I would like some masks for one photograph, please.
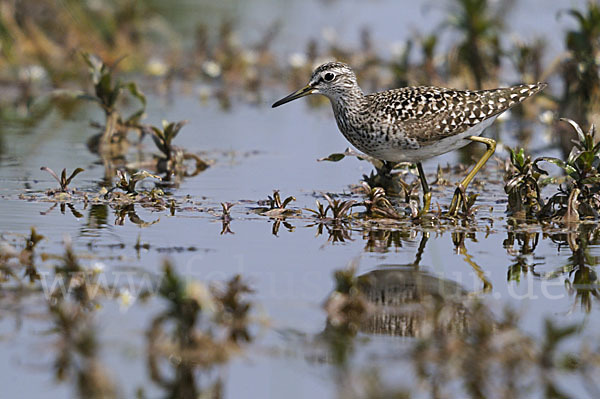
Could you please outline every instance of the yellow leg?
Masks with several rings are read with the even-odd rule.
[[[423,216],[429,211],[431,200],[432,195],[429,187],[427,183],[425,174],[423,170],[422,165],[419,161],[416,165],[418,170],[418,171],[423,190],[423,206],[418,216]]]
[[[492,139],[478,136],[470,136],[466,138],[475,142],[480,142],[485,144],[487,148],[485,153],[470,172],[463,180],[455,192],[448,213],[449,216],[455,216],[458,214],[458,210],[461,204],[465,202],[465,198],[463,197],[463,193],[466,189],[468,185],[473,179],[478,172],[485,164],[494,153],[496,148],[496,141]]]

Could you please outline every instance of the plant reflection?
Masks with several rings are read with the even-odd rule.
[[[533,254],[539,242],[540,233],[534,232],[517,232],[509,231],[507,234],[507,238],[503,241],[503,245],[509,254],[513,256],[512,263],[508,268],[507,277],[507,281],[512,281],[521,282],[521,276],[530,273],[535,276],[539,276],[539,273],[535,272],[536,263],[529,263],[529,259]],[[515,250],[515,242],[520,247]]]
[[[115,385],[106,369],[100,361],[100,344],[97,335],[98,329],[94,321],[94,311],[99,305],[95,294],[106,295],[109,288],[98,279],[99,274],[95,271],[86,270],[81,264],[73,249],[69,240],[66,241],[64,254],[60,259],[59,264],[55,266],[55,279],[60,282],[48,294],[48,310],[53,322],[52,330],[56,337],[55,345],[56,355],[54,362],[55,378],[60,381],[72,380],[76,385],[78,396],[88,398],[100,398],[105,399],[117,397]]]
[[[67,206],[74,217],[78,219],[83,217],[83,214],[76,210],[73,204],[69,203],[61,202],[60,205],[60,211],[64,216]],[[56,207],[59,203],[55,202],[52,206],[45,211],[40,212],[40,215],[44,215],[44,216],[52,212]]]
[[[108,205],[104,204],[94,204],[90,206],[86,223],[86,231],[97,230],[103,229],[107,226],[109,210]]]
[[[160,221],[160,217],[151,222],[147,222],[140,218],[137,213],[135,209],[135,204],[129,203],[130,204],[118,205],[114,208],[116,218],[115,221],[115,225],[123,225],[126,217],[128,217],[131,222],[141,227],[147,227],[156,223]]]
[[[332,223],[328,223],[324,221],[320,220],[316,222],[306,226],[311,227],[317,226],[317,230],[315,236],[319,236],[325,234],[326,232],[328,236],[327,241],[329,243],[343,243],[351,240],[351,228],[349,223],[344,223],[344,221],[340,221]]]
[[[364,250],[367,252],[376,252],[383,253],[387,252],[391,249],[399,249],[403,247],[403,242],[413,242],[415,238],[416,232],[415,230],[402,230],[380,229],[375,229],[363,230],[363,238],[366,242]]]
[[[272,235],[277,236],[278,236],[280,228],[281,224],[282,225],[286,228],[288,232],[292,232],[295,230],[295,226],[286,221],[287,220],[283,217],[274,217],[276,218],[271,218],[273,221],[272,231]]]
[[[600,242],[600,230],[596,224],[581,224],[576,232],[571,232],[564,234],[556,234],[551,236],[551,240],[559,244],[558,246],[567,245],[573,254],[568,259],[567,264],[549,275],[547,278],[554,278],[566,274],[565,285],[567,292],[575,297],[575,301],[574,305],[578,303],[585,312],[589,313],[592,308],[593,298],[600,299],[600,286],[595,269],[596,265],[600,262],[600,257],[590,254],[590,245],[598,245]]]
[[[231,356],[239,352],[253,338],[249,331],[251,302],[245,300],[246,295],[253,292],[239,276],[232,277],[222,289],[210,288],[197,281],[187,282],[175,270],[169,262],[165,262],[159,292],[160,297],[167,303],[167,309],[154,317],[147,334],[147,359],[150,378],[166,392],[165,397],[176,399],[194,399],[200,397],[222,398],[223,394],[223,384],[219,376],[206,388],[199,387],[197,380],[198,374],[209,371],[215,366],[226,363]],[[169,367],[174,370],[166,371]]]

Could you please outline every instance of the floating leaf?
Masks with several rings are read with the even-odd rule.
[[[335,153],[331,154],[327,157],[317,159],[318,162],[324,161],[337,162],[343,159],[346,155],[342,153]]]

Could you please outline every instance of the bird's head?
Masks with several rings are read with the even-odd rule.
[[[322,94],[334,101],[344,95],[357,89],[358,87],[356,76],[352,70],[347,64],[339,62],[328,62],[317,67],[313,72],[308,84],[304,87],[274,103],[273,108],[302,97],[312,94]]]

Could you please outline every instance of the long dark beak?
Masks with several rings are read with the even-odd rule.
[[[274,108],[294,100],[311,94],[316,91],[316,89],[309,85],[308,85],[297,91],[292,93],[276,102],[272,105],[272,108]]]

